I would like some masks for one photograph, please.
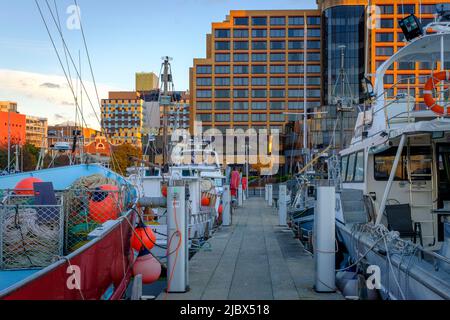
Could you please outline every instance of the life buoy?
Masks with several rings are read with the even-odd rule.
[[[437,84],[442,81],[450,81],[450,71],[446,70],[448,71],[443,71],[435,73],[432,77],[429,78],[424,87],[423,95],[424,101],[428,108],[434,112],[440,114],[446,114],[446,115],[450,114],[450,107],[445,108],[442,106],[437,104],[433,96],[433,91]]]

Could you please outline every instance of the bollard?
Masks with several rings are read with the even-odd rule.
[[[318,187],[317,192],[317,198],[314,217],[314,247],[315,269],[315,290],[318,292],[335,292],[335,238],[335,210],[336,202],[335,187]]]
[[[271,208],[273,205],[273,185],[268,185],[268,204]]]
[[[230,226],[232,222],[231,217],[231,199],[230,186],[225,184],[224,188],[223,197],[223,204],[222,221],[222,225],[225,226]]]
[[[265,196],[265,201],[268,201],[268,186],[266,183],[265,187],[264,198]]]
[[[279,185],[279,192],[278,205],[279,221],[279,225],[282,226],[286,226],[287,224],[287,202],[286,204],[287,196],[287,189],[286,185]]]

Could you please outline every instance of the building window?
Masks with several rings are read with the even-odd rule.
[[[210,78],[197,78],[197,86],[211,86],[212,84],[212,79]]]
[[[235,18],[234,19],[234,25],[248,25],[248,17],[237,17]]]
[[[436,13],[436,6],[432,4],[433,5],[427,4],[422,4],[421,7],[421,13],[424,14],[432,14]]]
[[[237,89],[239,90],[234,90],[234,98],[248,98],[248,90],[244,89]]]
[[[279,26],[284,25],[286,24],[286,20],[285,17],[272,17],[271,16],[270,21],[271,26]]]
[[[266,74],[267,72],[267,67],[264,65],[253,65],[252,68],[252,73],[255,74]]]
[[[215,66],[215,73],[218,74],[229,74],[230,72],[230,66]]]
[[[312,86],[316,85],[317,86],[321,85],[321,78],[319,77],[308,77],[307,80],[307,85],[312,85]]]
[[[377,33],[376,36],[376,41],[379,42],[393,42],[394,40],[394,35],[391,33]]]
[[[394,24],[393,19],[380,19],[380,27],[383,28],[393,28],[394,26]]]
[[[249,41],[235,41],[234,44],[234,50],[248,50],[249,47],[248,42]]]
[[[285,60],[285,53],[274,53],[276,54],[271,54],[270,57],[270,61],[273,62],[284,62]]]
[[[291,98],[299,98],[303,97],[303,90],[293,89],[289,89],[288,92],[288,97]]]
[[[320,41],[316,40],[308,40],[307,43],[307,49],[320,49],[321,45]]]
[[[288,31],[288,36],[292,38],[293,37],[303,37],[304,35],[304,30],[302,29],[294,29],[290,28]]]
[[[267,84],[267,79],[265,78],[257,77],[253,77],[252,80],[252,86],[266,86]]]
[[[265,122],[267,119],[267,115],[265,114],[252,114],[251,117],[252,121],[255,122]]]
[[[270,44],[270,48],[273,50],[281,50],[285,49],[285,41],[271,41]]]
[[[230,96],[230,90],[218,89],[219,90],[215,90],[215,97],[218,98],[229,98]]]
[[[234,68],[234,74],[248,74],[248,66],[246,65],[235,65]]]
[[[310,25],[320,25],[321,20],[320,17],[316,16],[312,17],[307,17],[307,24]]]
[[[218,86],[229,86],[230,84],[230,78],[226,77],[216,77],[215,80],[215,85]]]
[[[253,102],[252,103],[252,110],[266,110],[267,108],[267,102],[259,101],[255,101]]]
[[[228,101],[219,101],[215,102],[215,109],[218,110],[229,110],[230,108],[230,102]]]
[[[415,14],[415,5],[413,4],[399,4],[401,5],[397,5],[397,13],[399,14],[403,14],[407,15],[411,14]]]
[[[211,101],[207,101],[209,102],[197,102],[196,106],[197,110],[210,110],[212,109],[212,105]]]
[[[285,73],[285,66],[283,65],[271,65],[270,68],[270,73],[273,74],[281,74]]]
[[[230,42],[228,41],[216,41],[215,44],[215,49],[218,50],[229,50],[230,48]]]
[[[320,61],[321,57],[319,53],[308,53],[307,56],[307,61]]]
[[[212,68],[209,64],[208,66],[197,66],[197,70],[196,73],[199,74],[211,74],[212,72]]]
[[[304,17],[298,16],[292,16],[294,17],[289,17],[289,25],[303,25],[304,23]]]
[[[304,78],[302,77],[289,77],[288,80],[288,85],[293,86],[299,85],[303,85],[304,81]]]
[[[379,5],[378,8],[380,9],[380,13],[383,14],[392,14],[394,13],[394,9],[393,5]]]
[[[285,94],[285,91],[281,89],[271,89],[270,92],[270,97],[273,98],[284,98]]]
[[[271,101],[270,104],[270,110],[283,110],[285,109],[284,104],[284,102],[282,101]]]
[[[252,44],[252,49],[255,50],[266,50],[267,48],[267,42],[263,41],[253,41]]]
[[[302,110],[303,108],[303,102],[297,101],[289,101],[288,104],[288,109],[293,110]]]
[[[246,53],[244,54],[234,54],[234,62],[248,62],[249,58],[248,54]]]
[[[303,41],[289,41],[288,43],[288,47],[290,50],[303,49],[304,43]]]
[[[300,74],[304,72],[303,65],[289,65],[288,68],[288,73],[291,74]]]
[[[285,115],[281,114],[270,114],[270,121],[277,122],[284,122],[285,120]]]
[[[229,122],[230,120],[230,114],[216,114],[215,117],[215,121],[218,122]]]
[[[197,90],[196,94],[197,96],[197,98],[211,98],[212,96],[212,91],[210,90]]]
[[[270,80],[270,85],[273,86],[281,86],[285,85],[285,78],[283,77],[271,77]]]
[[[307,33],[308,35],[308,37],[321,37],[321,30],[319,29],[308,29]]]
[[[376,55],[379,56],[389,56],[393,55],[394,52],[393,47],[376,47]]]
[[[210,114],[197,114],[196,117],[197,121],[211,122],[212,120],[212,115]]]
[[[233,36],[234,34],[234,38],[249,38],[247,37],[249,36],[248,29],[234,29]]]
[[[252,62],[266,62],[267,60],[267,54],[263,53],[253,53],[252,56]]]
[[[289,53],[288,56],[288,60],[291,61],[302,61],[304,60],[304,56],[303,53]]]
[[[215,37],[218,38],[230,38],[230,30],[228,29],[216,29],[215,32]]]
[[[398,70],[415,70],[415,62],[398,62]]]
[[[267,30],[265,29],[252,29],[252,37],[255,38],[266,38],[267,36]]]
[[[233,104],[234,111],[235,110],[248,110],[248,102],[246,101],[235,101]]]
[[[248,86],[249,82],[247,77],[241,78],[243,77],[235,77],[234,80],[234,85],[237,86]]]
[[[253,17],[252,20],[252,25],[255,26],[263,26],[267,25],[267,18],[265,17]]]
[[[229,62],[230,60],[230,54],[216,54],[215,57],[215,61],[218,62]]]
[[[285,37],[285,29],[271,29],[270,32],[270,37],[274,38],[278,38]]]
[[[267,96],[267,91],[264,89],[255,89],[253,90],[252,91],[252,98],[266,98]]]
[[[233,116],[233,120],[236,122],[247,122],[249,118],[248,115],[249,114],[234,114]]]

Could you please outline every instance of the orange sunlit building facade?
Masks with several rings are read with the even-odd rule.
[[[15,112],[0,112],[0,148],[7,148],[9,143],[10,146],[17,145],[21,146],[25,144],[26,140],[26,116]]]

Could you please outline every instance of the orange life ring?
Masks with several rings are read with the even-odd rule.
[[[450,107],[445,108],[442,106],[437,104],[433,96],[433,91],[437,84],[442,81],[450,81],[450,71],[446,70],[448,71],[443,71],[435,73],[432,77],[429,78],[424,87],[423,96],[425,104],[434,112],[440,114],[450,114]]]

